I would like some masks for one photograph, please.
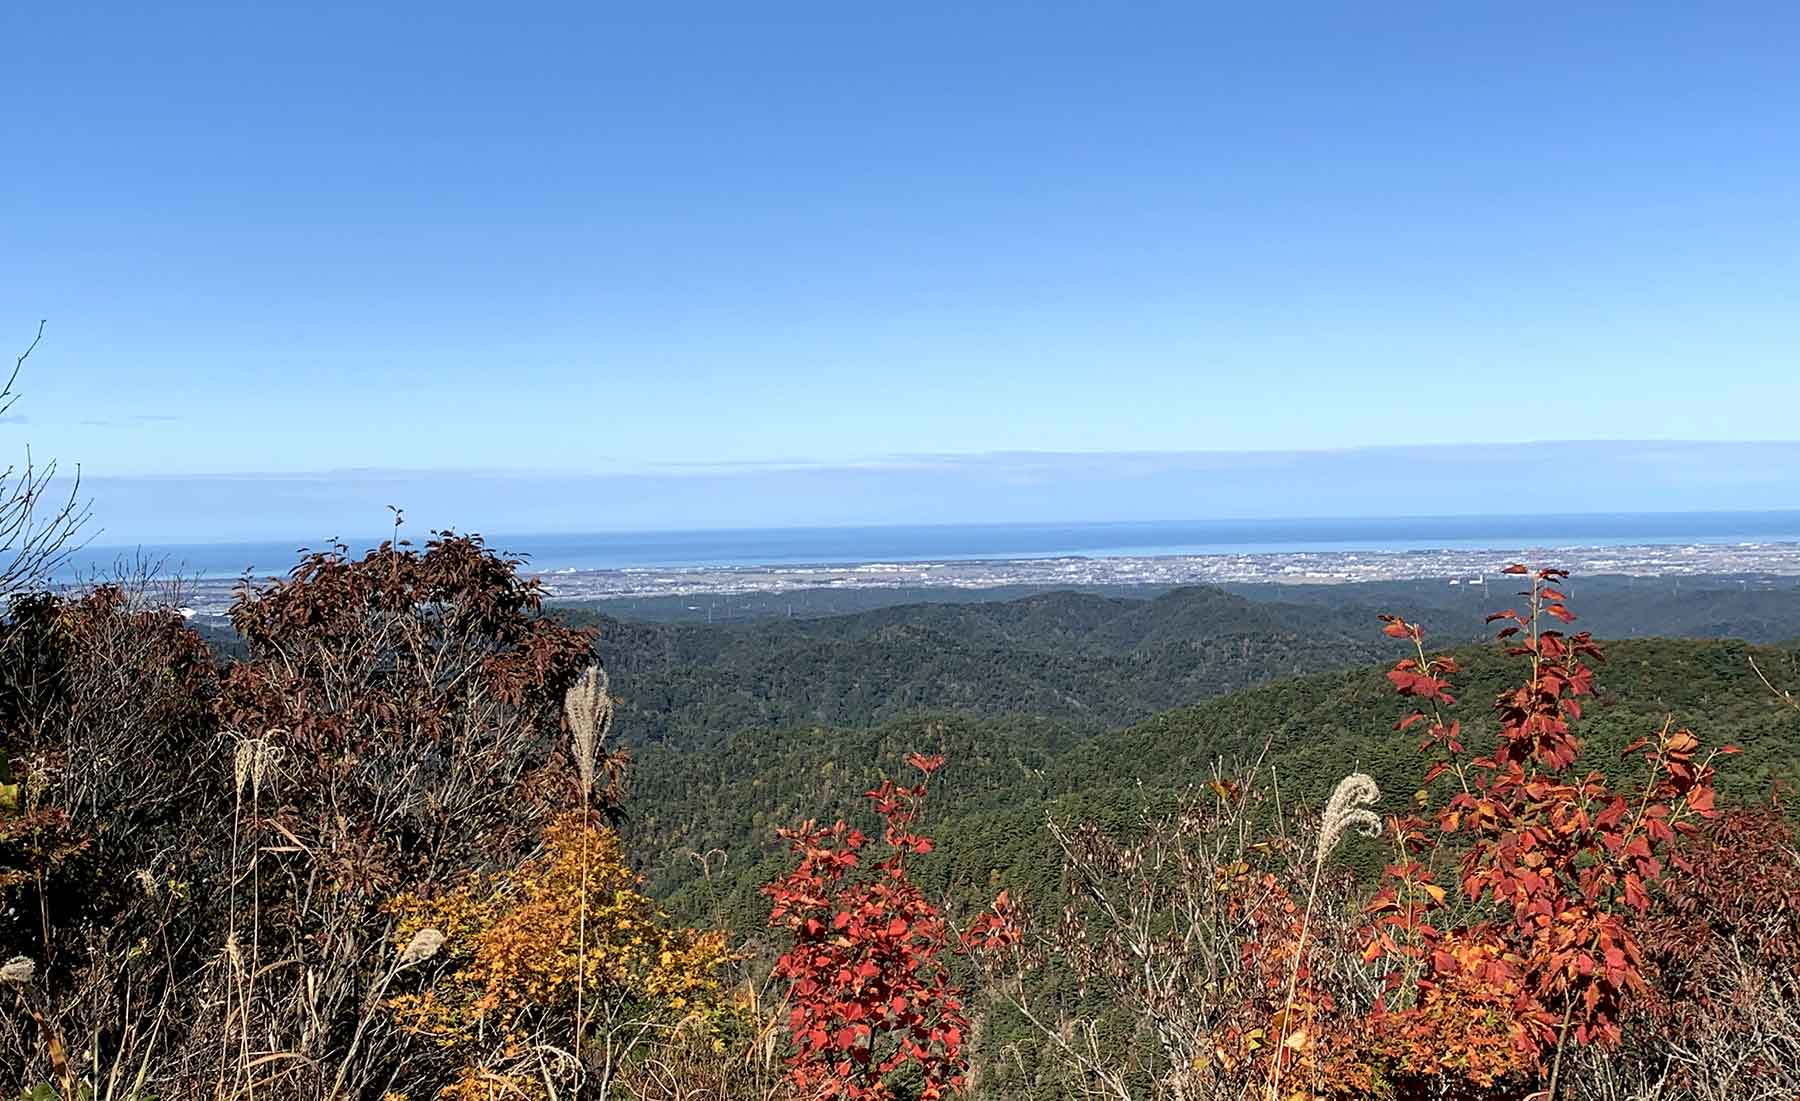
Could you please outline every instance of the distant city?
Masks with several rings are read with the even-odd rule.
[[[572,570],[543,578],[553,600],[574,601],[664,595],[722,595],[829,588],[928,588],[977,589],[1026,586],[1163,586],[1202,583],[1266,583],[1327,584],[1441,578],[1452,584],[1481,584],[1517,560],[1555,565],[1581,575],[1672,576],[1729,575],[1800,576],[1800,542],[1729,545],[1708,544],[1549,548],[1514,550],[1309,551],[1196,555],[1075,557],[937,562],[866,563],[853,565],[651,569]]]
[[[1236,583],[1343,584],[1380,581],[1441,579],[1448,585],[1485,585],[1513,561],[1558,566],[1578,574],[1647,577],[1727,576],[1750,578],[1800,577],[1800,542],[1758,542],[1526,548],[1503,550],[1450,549],[1305,551],[1197,554],[1082,556],[946,561],[914,561],[795,565],[567,569],[538,574],[552,602],[581,602],[629,598],[789,593],[806,591],[886,588],[964,590],[973,595],[984,589],[1120,587]],[[238,580],[213,577],[183,583],[181,601],[191,613],[208,619],[224,614]]]

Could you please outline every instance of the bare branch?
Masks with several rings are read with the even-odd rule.
[[[0,473],[0,601],[48,581],[83,544],[76,539],[91,517],[90,505],[81,498],[81,478],[78,466],[66,494],[52,492],[58,464],[35,465],[28,448],[23,468],[11,467]],[[46,323],[41,319],[32,342],[19,356],[0,393],[0,414],[4,414],[19,398],[14,386],[23,366],[41,342]]]
[[[1768,690],[1779,700],[1791,708],[1800,711],[1800,699],[1796,699],[1790,691],[1778,688],[1774,685],[1757,664],[1754,657],[1750,656],[1748,660],[1751,667]]]
[[[34,337],[29,346],[16,358],[15,365],[4,386],[0,388],[0,416],[8,411],[16,400],[18,396],[14,389],[14,384],[26,361],[41,341],[47,321],[41,318]]]

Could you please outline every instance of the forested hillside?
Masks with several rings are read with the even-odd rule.
[[[1284,1101],[1523,1101],[1577,1059],[1582,1101],[1729,1096],[1747,1073],[1785,1097],[1800,1089],[1800,873],[1784,808],[1766,809],[1769,792],[1796,778],[1800,720],[1800,649],[1717,639],[1620,639],[1601,656],[1567,622],[1560,571],[1536,572],[1504,644],[1443,598],[1387,603],[1430,632],[1322,592],[1240,595],[1202,587],[1141,599],[1069,593],[703,628],[546,615],[538,586],[474,538],[443,536],[424,546],[309,554],[286,579],[246,589],[232,611],[232,646],[208,645],[178,610],[117,587],[15,598],[0,639],[0,993],[24,1011],[0,1017],[0,1098],[163,1097],[479,1101],[588,1095],[678,1101],[855,1096],[1244,1101],[1285,1073]],[[1718,590],[1668,611],[1676,627],[1747,622],[1790,635],[1780,600],[1751,607]],[[1662,1092],[1671,1053],[1708,1091]],[[1457,763],[1432,784],[1421,738]],[[102,1093],[131,1074],[145,1090]]]
[[[1280,677],[1373,661],[1395,649],[1368,629],[1374,612],[1259,603],[1205,587],[1176,590],[1149,601],[1056,592],[1005,602],[909,605],[837,617],[717,626],[646,624],[564,607],[556,613],[571,624],[599,628],[599,651],[621,700],[620,737],[628,745],[706,746],[739,731],[816,724],[837,726],[878,723],[924,710],[971,716],[1032,715],[1061,720],[1092,731],[1119,726],[1168,708]]]
[[[1167,806],[1178,791],[1204,781],[1214,760],[1262,761],[1288,798],[1317,806],[1347,770],[1369,772],[1387,795],[1384,813],[1404,812],[1425,768],[1413,735],[1392,729],[1404,710],[1378,665],[1283,680],[1163,713],[1121,730],[1088,736],[1080,726],[1041,719],[922,715],[864,727],[797,726],[775,731],[746,730],[699,751],[649,745],[635,749],[626,830],[656,893],[693,918],[717,909],[746,934],[759,929],[767,906],[754,891],[779,861],[773,831],[804,819],[859,814],[860,793],[899,769],[915,749],[946,756],[929,822],[942,847],[921,865],[930,882],[970,899],[1004,885],[1041,890],[1059,867],[1041,832],[1046,815],[1124,824],[1143,806]],[[1778,782],[1800,783],[1800,715],[1773,698],[1748,664],[1751,657],[1780,683],[1800,684],[1800,650],[1749,646],[1738,641],[1653,639],[1614,642],[1600,671],[1598,697],[1583,719],[1594,762],[1617,761],[1619,750],[1635,737],[1653,735],[1667,717],[1718,744],[1731,742],[1744,748],[1721,772],[1721,794],[1747,802],[1766,798]],[[1457,652],[1465,667],[1462,714],[1472,745],[1491,737],[1486,707],[1517,667],[1488,645]],[[1359,863],[1373,867],[1373,850],[1363,850]]]
[[[1145,802],[1163,804],[1222,757],[1265,760],[1294,799],[1317,802],[1350,766],[1371,772],[1401,808],[1423,771],[1411,737],[1392,732],[1399,710],[1379,669],[1403,648],[1378,630],[1382,607],[1406,608],[1450,643],[1489,635],[1480,597],[1432,581],[1345,586],[1185,587],[1142,599],[1058,591],[1008,600],[896,605],[840,616],[703,625],[640,622],[562,606],[556,616],[601,631],[598,646],[619,700],[617,739],[634,751],[626,833],[654,892],[691,918],[722,911],[740,932],[754,934],[767,906],[754,892],[776,864],[776,828],[856,811],[860,794],[916,749],[948,757],[933,808],[946,841],[928,873],[972,898],[993,884],[1053,874],[1040,829],[1046,813],[1123,822]],[[1685,587],[1619,578],[1583,580],[1583,627],[1593,618],[1626,638],[1612,647],[1587,731],[1610,754],[1666,715],[1745,746],[1722,782],[1732,796],[1762,797],[1777,778],[1800,779],[1800,716],[1773,703],[1746,660],[1756,652],[1765,670],[1793,670],[1795,649],[1755,648],[1736,640],[1627,637],[1738,632],[1766,642],[1800,635],[1800,590],[1703,580]],[[1479,740],[1484,708],[1506,673],[1494,645],[1466,648],[1472,732]]]
[[[1377,613],[1400,607],[1429,622],[1440,640],[1471,642],[1483,637],[1490,602],[1480,590],[1430,581],[1327,586],[1187,587],[1138,598],[1055,591],[1010,600],[916,603],[819,618],[769,618],[716,625],[653,623],[610,615],[586,606],[558,606],[554,614],[574,625],[598,628],[600,653],[621,699],[620,738],[630,745],[705,746],[740,731],[803,725],[873,725],[925,710],[981,717],[1028,715],[1056,719],[1090,731],[1117,728],[1167,710],[1287,676],[1361,666],[1393,655],[1395,647],[1375,630]],[[1583,623],[1599,637],[1732,637],[1765,644],[1800,637],[1800,588],[1789,582],[1604,578],[1582,580]]]

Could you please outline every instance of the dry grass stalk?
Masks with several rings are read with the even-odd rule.
[[[1379,816],[1367,808],[1380,800],[1379,788],[1371,776],[1354,772],[1339,782],[1328,801],[1320,823],[1314,858],[1314,869],[1298,941],[1295,946],[1284,1007],[1271,1058],[1271,1072],[1267,1095],[1271,1101],[1279,1097],[1285,1047],[1297,986],[1298,975],[1324,866],[1331,853],[1352,829],[1372,838],[1381,834],[1382,826]]]
[[[582,805],[584,824],[590,811],[590,802],[594,788],[597,765],[612,726],[614,710],[609,691],[609,679],[604,669],[597,663],[588,666],[565,693],[564,714],[570,729],[576,766],[582,787]],[[582,836],[580,911],[578,920],[577,987],[572,1057],[579,1065],[585,1021],[588,859],[586,830]]]
[[[595,664],[589,666],[568,690],[564,700],[564,710],[571,734],[576,767],[582,783],[584,798],[591,797],[594,789],[597,767],[613,725],[614,707],[609,692],[609,678],[601,666]]]

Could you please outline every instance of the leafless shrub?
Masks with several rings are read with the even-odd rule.
[[[1241,1057],[1244,1035],[1272,1036],[1300,953],[1307,955],[1310,971],[1346,989],[1365,983],[1350,944],[1346,882],[1323,871],[1325,849],[1301,845],[1278,822],[1269,792],[1250,771],[1220,767],[1205,786],[1183,796],[1171,812],[1142,814],[1130,830],[1115,833],[1092,823],[1048,823],[1049,834],[1063,854],[1065,868],[1060,916],[1041,926],[1020,915],[1018,941],[996,951],[976,950],[988,973],[988,994],[1000,1012],[1018,1015],[1039,1038],[1034,1051],[1016,1047],[982,1072],[996,1089],[1029,1088],[1124,1101],[1145,1097],[1193,1101],[1239,1101],[1267,1087],[1262,1064]],[[1335,845],[1347,828],[1364,828],[1361,789],[1355,787],[1317,827],[1316,837]],[[1307,938],[1296,897],[1311,885],[1320,916]],[[1075,988],[1054,993],[1063,972]]]
[[[79,468],[70,480],[66,492],[56,486],[57,463],[36,463],[28,450],[22,465],[11,465],[0,471],[0,601],[45,584],[79,547],[78,537],[90,518],[90,509],[82,499]],[[31,344],[16,358],[14,367],[0,390],[0,416],[10,412],[20,395],[15,386],[27,360],[41,343],[46,322],[40,321]]]
[[[1580,1101],[1786,1101],[1800,1095],[1800,989],[1791,976],[1772,975],[1763,962],[1740,958],[1738,966],[1716,983],[1710,999],[1727,1010],[1732,1022],[1715,1029],[1687,1029],[1681,1036],[1635,1033],[1621,1051],[1585,1053],[1571,1074],[1572,1096]]]
[[[23,815],[0,823],[0,944],[36,958],[46,1030],[65,1038],[100,1097],[151,1074],[156,1058],[180,1031],[184,984],[203,961],[200,939],[212,912],[204,897],[217,841],[223,841],[217,794],[197,779],[216,747],[210,709],[217,684],[208,653],[178,615],[135,590],[108,583],[76,596],[36,594],[15,598],[0,634],[0,729],[7,733],[3,768],[10,770]],[[47,1078],[55,1071],[50,1050],[28,1031],[0,1026],[0,1090]]]

